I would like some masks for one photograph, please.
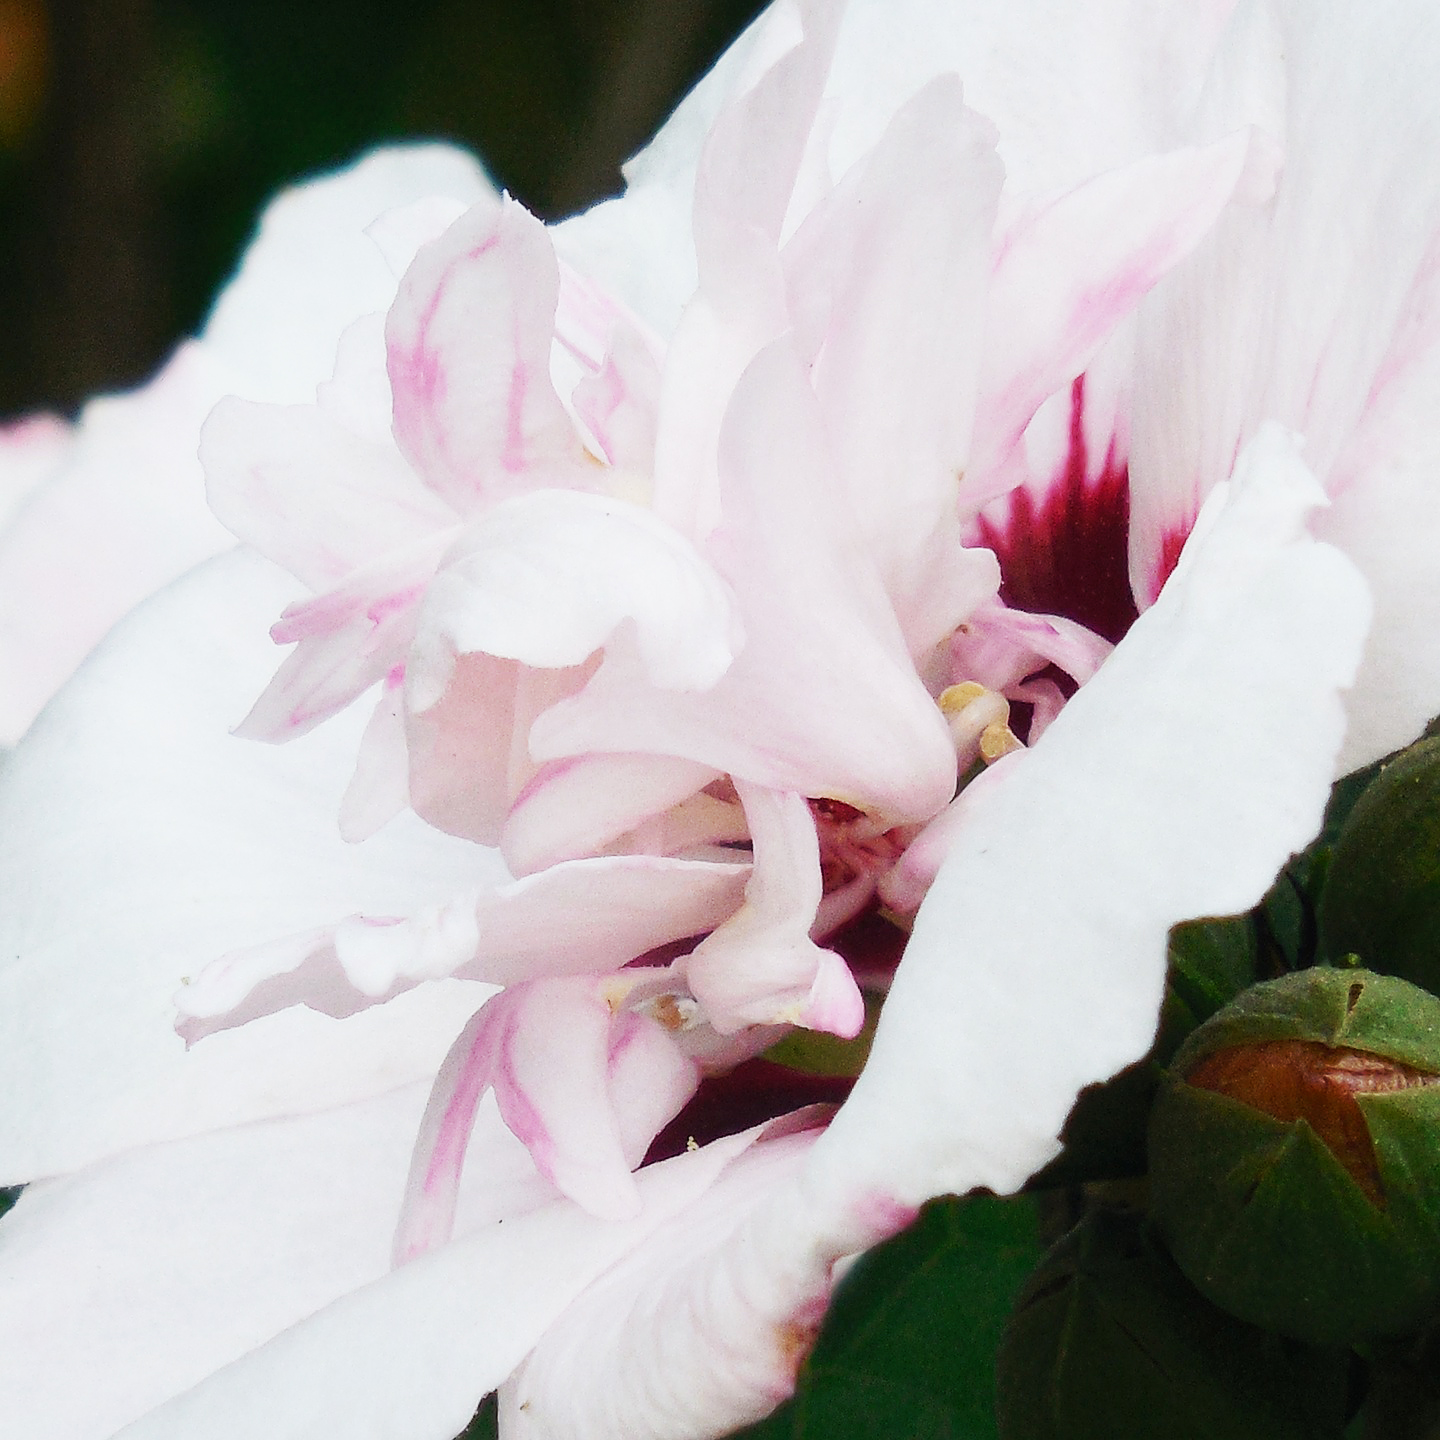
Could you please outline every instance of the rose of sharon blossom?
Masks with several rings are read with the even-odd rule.
[[[1152,1035],[1171,923],[1249,907],[1319,824],[1370,611],[1355,567],[1307,529],[1324,496],[1291,433],[1260,423],[1203,507],[1143,542],[1125,517],[1146,294],[1238,217],[1283,205],[1303,136],[1256,131],[1264,107],[1189,113],[1240,57],[1260,76],[1276,51],[1187,7],[1158,34],[1103,6],[1083,34],[925,5],[877,45],[878,7],[775,9],[686,104],[635,170],[628,195],[548,235],[513,202],[405,207],[374,233],[404,277],[387,319],[354,326],[314,407],[221,407],[206,428],[207,477],[217,512],[256,549],[202,569],[118,630],[26,740],[0,793],[0,842],[16,894],[5,1014],[26,1014],[0,1059],[29,1102],[6,1119],[1,1180],[80,1172],[32,1186],[0,1230],[0,1313],[66,1342],[2,1381],[39,1434],[161,1436],[454,1434],[497,1384],[506,1435],[716,1436],[784,1397],[842,1257],[894,1231],[932,1193],[1017,1186],[1051,1155],[1074,1092],[1143,1053]],[[888,991],[870,1062],[838,1114],[804,1108],[689,1150],[665,1143],[793,1024],[854,1033],[861,987]],[[62,1381],[75,1326],[124,1316],[128,1349],[82,1397]],[[1107,81],[1101,121],[1067,125],[1057,56]],[[854,936],[877,923],[906,944],[898,970],[864,960]],[[1125,584],[1125,545],[1169,571],[1163,588]],[[284,606],[275,638],[296,646],[270,685],[263,626]],[[177,981],[189,1053],[166,1031]],[[125,816],[124,854],[97,821]]]

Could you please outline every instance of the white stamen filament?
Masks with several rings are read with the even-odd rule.
[[[947,720],[956,748],[962,771],[979,755],[987,765],[1024,746],[1009,728],[1010,706],[1003,696],[976,682],[970,681],[948,687],[938,698],[938,703]]]

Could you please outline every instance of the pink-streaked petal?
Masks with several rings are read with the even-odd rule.
[[[0,919],[0,1085],[14,1100],[0,1119],[0,1184],[71,1170],[118,1150],[274,1115],[307,1112],[371,1095],[430,1073],[484,990],[459,980],[441,982],[342,1024],[299,1008],[213,1039],[188,1054],[172,1027],[174,992],[216,955],[328,924],[350,913],[404,915],[502,872],[494,855],[401,817],[363,846],[344,845],[334,822],[364,718],[359,714],[278,750],[235,739],[227,728],[272,663],[264,625],[293,593],[294,581],[243,552],[217,561],[153,600],[114,633],[13,755],[0,782],[0,874],[10,901]]]
[[[420,482],[388,439],[379,442],[354,433],[317,405],[279,407],[230,398],[221,402],[205,423],[199,446],[208,495],[214,513],[231,532],[318,591],[336,585],[355,570],[456,523],[456,514]]]
[[[806,308],[827,309],[813,381],[864,541],[896,606],[913,653],[923,654],[958,623],[977,600],[974,578],[947,593],[936,583],[960,552],[957,482],[966,465],[984,329],[993,222],[1002,178],[991,127],[965,107],[954,76],[936,80],[901,110],[864,166],[816,210],[785,251],[791,288],[823,283],[828,305],[812,300]],[[974,557],[986,581],[994,579],[988,558]]]
[[[1108,336],[1164,274],[1194,249],[1211,229],[1244,172],[1251,141],[1247,131],[1209,145],[1148,158],[1085,183],[1021,222],[1007,236],[996,261],[990,292],[991,317],[974,448],[965,490],[968,503],[978,506],[997,493],[990,476],[999,471],[1042,402],[1078,375]]]
[[[1440,135],[1440,106],[1429,77],[1440,32],[1434,15],[1389,7],[1365,16],[1337,6],[1312,15],[1279,6],[1277,18],[1287,77],[1283,118],[1287,159],[1274,202],[1258,215],[1233,215],[1193,262],[1154,293],[1142,311],[1132,464],[1135,498],[1130,570],[1142,603],[1151,599],[1205,495],[1225,477],[1235,453],[1264,422],[1274,418],[1304,434],[1304,456],[1337,502],[1316,527],[1334,544],[1353,554],[1376,591],[1377,615],[1368,655],[1350,702],[1355,723],[1340,764],[1358,765],[1412,739],[1440,706],[1430,554],[1435,550],[1435,509],[1430,500],[1433,418],[1439,397],[1440,189],[1425,178]],[[1326,218],[1339,214],[1366,216],[1366,223],[1325,235]],[[1385,74],[1382,101],[1362,77]],[[1221,72],[1216,85],[1233,88],[1235,76]]]
[[[122,1431],[124,1440],[171,1440],[177,1436],[204,1436],[206,1440],[312,1440],[316,1434],[343,1434],[353,1440],[449,1440],[465,1428],[482,1396],[500,1385],[552,1324],[596,1278],[695,1203],[757,1138],[752,1132],[648,1168],[637,1177],[644,1208],[634,1220],[601,1221],[567,1201],[484,1227],[350,1294]]]
[[[692,545],[647,510],[620,500],[565,490],[540,490],[499,505],[469,527],[448,556],[427,593],[408,685],[411,706],[422,711],[441,699],[456,655],[478,652],[550,669],[580,665],[624,624],[653,683],[677,690],[706,690],[719,680],[742,642],[728,588]]]
[[[736,392],[721,451],[726,490],[726,529],[711,542],[717,566],[734,587],[746,633],[746,645],[720,684],[701,697],[649,687],[639,664],[614,647],[584,692],[541,716],[531,731],[531,753],[543,759],[593,752],[649,752],[680,756],[774,789],[835,798],[898,822],[927,819],[950,800],[955,784],[955,751],[939,711],[917,677],[891,605],[856,539],[844,492],[837,490],[813,393],[788,342],[780,341],[756,359]]]
[[[552,762],[542,767],[517,796],[500,837],[500,847],[513,874],[529,875],[559,862],[598,852],[644,823],[689,799],[718,777],[718,771],[688,760],[664,756],[599,754]]]
[[[583,478],[580,444],[550,379],[550,357],[559,288],[557,261],[543,225],[508,197],[497,207],[483,203],[451,227],[442,238],[422,248],[403,281],[386,329],[396,438],[403,453],[428,484],[462,513],[532,488],[534,471],[570,467],[578,484]]]
[[[737,781],[754,845],[754,870],[746,886],[744,905],[695,949],[685,962],[686,978],[709,1023],[723,1035],[751,1025],[796,1024],[849,1037],[858,1033],[864,1022],[864,1001],[842,958],[815,945],[810,938],[822,892],[818,836],[808,804],[802,796],[772,792]]]
[[[622,1154],[632,1169],[640,1166],[658,1133],[683,1110],[698,1088],[700,1068],[666,1028],[647,1015],[624,1011],[618,1014],[610,1031],[606,1086],[619,1129]]]
[[[293,404],[309,399],[315,385],[331,373],[337,336],[359,315],[387,309],[395,295],[396,279],[367,229],[380,215],[415,201],[437,196],[471,205],[496,193],[474,158],[455,147],[433,144],[387,147],[373,151],[349,167],[282,192],[267,207],[240,268],[215,305],[202,334],[207,347],[239,373],[252,378],[253,387],[242,392],[254,399]]]
[[[540,1172],[590,1213],[611,1220],[631,1219],[642,1207],[641,1196],[630,1173],[659,1129],[678,1112],[698,1084],[698,1072],[653,1020],[634,1014],[616,1015],[597,976],[523,982],[490,1000],[464,1028],[440,1068],[419,1131],[394,1247],[396,1263],[406,1263],[450,1239],[458,1187],[477,1107],[483,1094],[493,1090],[504,1122],[525,1145]],[[616,1101],[639,1102],[622,1125]]]
[[[304,734],[343,710],[373,685],[391,677],[403,661],[415,633],[428,582],[451,536],[444,530],[352,573],[343,583],[327,593],[289,605],[269,631],[274,643],[296,645],[235,731],[246,739],[283,742]]]
[[[864,1073],[813,1157],[814,1189],[843,1199],[868,1190],[907,1204],[980,1185],[1008,1193],[1056,1152],[1058,1133],[1077,1091],[1139,1057],[1152,1040],[1164,981],[1167,931],[1182,919],[1243,911],[1259,900],[1280,865],[1318,830],[1345,724],[1341,695],[1358,663],[1371,608],[1364,583],[1341,553],[1308,537],[1305,517],[1323,496],[1283,432],[1271,427],[1244,456],[1227,504],[1188,549],[1170,586],[1031,750],[1010,758],[1007,772],[977,794],[919,913]]]
[[[650,347],[632,329],[620,328],[595,374],[582,379],[571,396],[578,416],[599,445],[604,456],[612,465],[625,467],[647,475],[653,465],[661,372]]]

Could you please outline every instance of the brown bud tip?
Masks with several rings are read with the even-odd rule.
[[[1385,1198],[1370,1132],[1355,1097],[1435,1084],[1440,1077],[1374,1054],[1302,1040],[1281,1040],[1222,1049],[1202,1058],[1185,1078],[1190,1085],[1216,1092],[1286,1122],[1305,1120],[1375,1205],[1384,1207]]]

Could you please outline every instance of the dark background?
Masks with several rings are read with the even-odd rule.
[[[195,330],[244,245],[262,204],[282,183],[339,164],[385,138],[439,137],[460,141],[480,154],[497,180],[545,218],[559,218],[619,188],[619,163],[643,142],[693,80],[759,8],[762,0],[52,0],[0,0],[0,418],[43,407],[71,413],[88,394],[143,380],[179,337]]]

